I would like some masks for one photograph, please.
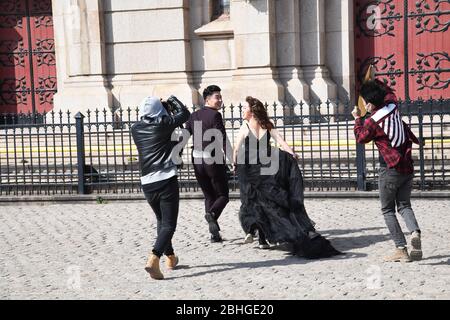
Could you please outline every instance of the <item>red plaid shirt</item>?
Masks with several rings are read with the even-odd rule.
[[[389,168],[395,168],[399,173],[410,174],[414,172],[413,160],[411,155],[412,149],[412,143],[420,144],[419,142],[406,123],[402,121],[406,135],[406,140],[399,148],[393,148],[388,137],[378,123],[377,124],[370,116],[363,122],[362,118],[355,119],[354,131],[355,137],[357,142],[363,144],[374,141],[381,155]]]

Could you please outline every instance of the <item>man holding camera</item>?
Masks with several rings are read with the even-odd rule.
[[[394,253],[384,259],[388,262],[406,262],[422,260],[421,237],[421,231],[417,222],[411,206],[411,193],[414,168],[411,155],[412,143],[419,144],[418,140],[412,132],[407,124],[402,121],[400,113],[398,109],[397,100],[392,90],[380,81],[376,80],[369,80],[362,85],[360,91],[365,107],[372,114],[364,121],[357,106],[352,113],[355,119],[354,131],[357,143],[367,143],[373,140],[380,152],[379,188],[382,211],[384,219],[396,246]],[[396,216],[396,206],[399,213],[405,221],[407,227],[411,233],[411,251],[408,255],[405,237]]]
[[[184,105],[174,96],[170,96],[166,102],[154,97],[148,97],[143,100],[140,106],[141,118],[131,128],[133,139],[138,149],[142,188],[146,199],[155,213],[157,221],[157,238],[152,251],[148,259],[145,269],[153,279],[162,280],[164,277],[160,269],[160,258],[163,254],[167,256],[166,264],[169,269],[173,269],[178,263],[178,258],[174,253],[171,241],[176,228],[179,208],[179,188],[177,176],[177,166],[174,162],[174,148],[178,142],[171,139],[173,131],[189,119],[190,113]]]
[[[205,218],[208,223],[211,236],[211,242],[221,242],[220,228],[217,221],[229,200],[229,191],[227,173],[227,167],[225,161],[225,156],[231,160],[231,153],[232,147],[227,137],[221,113],[219,111],[223,104],[221,93],[221,89],[215,85],[209,85],[203,92],[203,97],[205,101],[205,106],[199,110],[193,112],[189,120],[186,124],[186,128],[193,137],[193,150],[192,157],[195,175],[205,197]]]

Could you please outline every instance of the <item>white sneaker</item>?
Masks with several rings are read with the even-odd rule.
[[[269,249],[270,247],[270,245],[268,244],[260,244],[259,247],[261,249]]]
[[[244,243],[247,244],[251,243],[255,240],[254,239],[252,234],[247,234],[244,240]]]

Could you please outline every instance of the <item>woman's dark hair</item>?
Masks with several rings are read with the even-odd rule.
[[[269,130],[269,131],[274,128],[274,126],[270,120],[268,116],[267,112],[262,102],[259,100],[250,96],[247,96],[246,99],[249,105],[250,109],[253,114],[253,115],[261,127],[261,128]]]
[[[360,94],[366,102],[371,103],[378,108],[384,107],[384,100],[387,93],[389,93],[388,88],[381,82],[377,80],[371,80],[362,84],[360,90]]]
[[[221,91],[220,87],[219,87],[215,85],[211,85],[206,88],[205,88],[203,92],[203,97],[205,101],[207,97],[211,95],[215,92],[219,92]]]

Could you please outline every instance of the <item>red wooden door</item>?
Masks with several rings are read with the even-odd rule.
[[[374,64],[377,78],[382,79],[396,89],[396,93],[401,99],[436,98],[450,98],[450,34],[449,30],[450,22],[450,0],[386,0],[382,1],[366,0],[355,0],[355,47],[357,82],[357,89],[363,78],[369,64]]]
[[[53,96],[56,91],[56,69],[51,0],[0,0],[0,113],[6,112],[10,113],[49,112],[53,106]]]

